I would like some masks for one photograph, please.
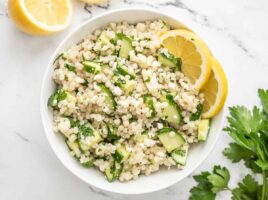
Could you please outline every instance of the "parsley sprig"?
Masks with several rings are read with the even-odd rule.
[[[229,125],[224,129],[235,142],[230,143],[228,147],[224,149],[223,154],[234,163],[242,161],[244,162],[245,166],[251,169],[253,173],[260,174],[262,175],[262,184],[260,184],[249,174],[245,176],[241,182],[239,182],[235,188],[231,189],[228,185],[230,178],[230,174],[227,168],[219,166],[215,166],[212,172],[203,172],[199,175],[193,177],[198,184],[190,190],[191,193],[190,200],[215,200],[217,193],[225,190],[230,191],[232,195],[232,200],[268,200],[268,185],[267,181],[268,177],[268,90],[259,89],[258,94],[263,108],[259,108],[255,106],[250,110],[243,106],[235,106],[230,108],[230,116],[227,117]]]

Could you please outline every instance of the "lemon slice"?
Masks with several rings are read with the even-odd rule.
[[[18,27],[23,31],[29,34],[36,35],[49,35],[60,31],[66,28],[70,22],[72,15],[72,7],[71,0],[9,0],[8,5],[8,11],[9,15],[13,20]]]
[[[220,111],[224,104],[227,96],[228,90],[228,84],[226,76],[219,62],[214,58],[212,58],[212,70],[210,76],[208,80],[200,91],[200,93],[204,94],[204,100],[202,117],[205,118],[210,118],[214,116]]]
[[[193,33],[189,31],[181,29],[182,30],[175,30],[169,31],[161,35],[160,39],[164,47],[168,49],[168,51],[176,57],[182,59],[182,64],[181,68],[182,72],[186,75],[197,90],[199,90],[205,84],[209,77],[211,70],[211,56],[207,47],[203,41],[199,37]]]

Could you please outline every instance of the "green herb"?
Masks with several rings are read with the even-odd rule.
[[[93,130],[88,124],[83,124],[85,125],[80,125],[79,129],[79,133],[85,137],[92,136],[94,135]]]
[[[78,120],[76,120],[71,117],[66,117],[69,119],[70,123],[70,128],[79,127],[79,125],[80,125]]]
[[[56,62],[57,61],[61,58],[64,60],[68,60],[67,59],[64,55],[64,53],[62,53],[58,55],[53,62],[54,65]]]
[[[75,66],[68,63],[65,63],[64,66],[66,68],[70,71],[76,73],[76,70]]]
[[[49,97],[48,102],[48,106],[49,106],[55,109],[57,108],[59,102],[67,98],[67,92],[61,89],[58,90],[53,94]]]
[[[245,166],[251,169],[253,173],[258,173],[262,174],[262,185],[259,185],[252,176],[248,175],[233,189],[228,187],[228,183],[230,176],[227,169],[223,171],[214,168],[213,175],[208,172],[204,172],[199,175],[194,177],[198,184],[198,185],[191,189],[191,200],[209,199],[214,200],[218,192],[225,190],[227,190],[231,192],[233,200],[268,200],[268,186],[267,182],[268,174],[268,112],[268,90],[259,89],[258,93],[262,104],[262,108],[253,107],[253,109],[249,110],[242,106],[230,107],[230,115],[227,119],[229,124],[224,130],[231,136],[234,142],[230,143],[228,147],[224,149],[223,154],[234,163],[242,161],[244,162]]]
[[[117,149],[113,155],[114,160],[119,163],[122,161],[123,157],[123,155],[119,152],[118,151]]]
[[[151,116],[149,117],[153,118],[155,117],[157,113],[156,112],[153,99],[151,95],[147,94],[145,94],[143,98],[145,103],[148,107],[151,113]]]
[[[190,121],[195,121],[199,119],[200,119],[203,109],[203,105],[202,104],[198,104],[196,108],[198,110],[190,116]]]
[[[130,79],[134,79],[137,77],[135,75],[131,74],[128,72],[126,67],[118,63],[117,62],[116,72],[114,72],[123,76],[129,75],[130,77]]]

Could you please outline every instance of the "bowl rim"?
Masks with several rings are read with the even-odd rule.
[[[107,15],[111,15],[118,12],[131,11],[142,11],[149,12],[162,15],[163,16],[171,19],[184,25],[184,23],[179,21],[176,17],[170,15],[152,8],[141,7],[133,6],[134,7],[119,8],[110,10],[94,16],[86,20],[76,27],[64,37],[62,41],[58,44],[56,49],[54,50],[52,55],[47,65],[42,78],[41,90],[40,101],[40,107],[41,119],[44,131],[48,142],[54,153],[58,159],[66,169],[78,178],[87,184],[93,187],[100,189],[104,191],[113,193],[117,194],[132,195],[146,194],[151,193],[165,189],[181,181],[191,174],[206,160],[208,156],[211,152],[219,138],[220,134],[222,128],[224,123],[224,119],[227,101],[221,111],[222,115],[219,125],[219,129],[214,133],[215,137],[211,144],[203,156],[203,159],[198,160],[194,168],[193,168],[187,173],[186,173],[176,180],[167,182],[164,186],[160,187],[155,187],[151,189],[140,192],[138,191],[134,192],[122,191],[117,191],[95,185],[89,182],[82,176],[78,173],[71,169],[66,162],[64,162],[58,154],[56,149],[53,144],[52,146],[51,139],[49,135],[50,130],[46,124],[49,123],[45,119],[45,110],[48,107],[43,104],[44,96],[44,92],[46,84],[46,79],[49,74],[50,68],[54,60],[62,46],[70,39],[72,35],[79,31],[83,27],[89,23],[99,18],[105,17]]]

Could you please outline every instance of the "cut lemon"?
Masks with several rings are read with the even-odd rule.
[[[34,35],[49,35],[60,31],[66,28],[70,22],[72,15],[72,7],[71,0],[9,0],[8,5],[8,11],[9,15],[13,20],[18,27],[24,32]]]
[[[205,84],[209,77],[211,70],[211,56],[207,47],[203,41],[199,37],[193,33],[189,31],[181,29],[182,30],[175,30],[169,31],[163,34],[160,39],[164,47],[168,49],[168,51],[176,57],[181,59],[182,63],[181,69],[183,73],[187,76],[196,89],[199,90]]]
[[[200,91],[200,93],[204,94],[203,112],[202,117],[205,118],[210,118],[214,116],[220,111],[224,104],[227,96],[228,90],[228,84],[226,76],[219,62],[214,58],[212,58],[212,70],[210,76],[208,80]]]

